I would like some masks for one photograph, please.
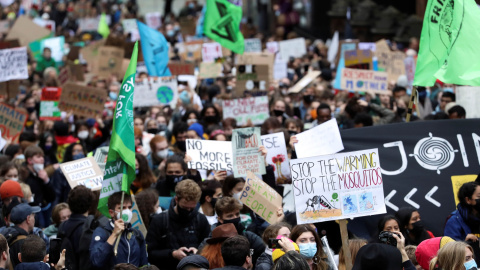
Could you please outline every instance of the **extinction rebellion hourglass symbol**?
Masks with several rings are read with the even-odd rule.
[[[431,170],[436,170],[439,175],[441,170],[450,166],[454,160],[455,154],[459,150],[454,150],[451,144],[447,140],[437,137],[433,137],[432,133],[428,133],[430,137],[424,138],[417,143],[414,149],[414,153],[408,156],[414,156],[417,161],[423,168]]]

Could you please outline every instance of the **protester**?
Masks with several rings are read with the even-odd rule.
[[[253,266],[251,254],[250,244],[246,237],[239,235],[229,238],[222,244],[221,249],[222,257],[224,258],[225,266],[217,269],[227,270],[232,269],[251,269]]]
[[[290,238],[298,245],[300,250],[300,254],[306,258],[311,270],[322,270],[331,269],[327,261],[327,256],[323,246],[319,237],[315,230],[311,226],[305,225],[297,225],[291,230]]]
[[[179,263],[176,268],[178,270],[203,269],[213,269],[213,267],[210,267],[209,261],[204,257],[200,255],[189,255],[191,256],[184,257]]]
[[[190,179],[197,180],[194,178],[198,178],[197,175],[190,175],[188,169],[187,164],[182,156],[178,155],[173,155],[168,158],[165,167],[165,178],[157,180],[156,188],[160,196],[164,196],[169,197],[175,194],[175,188],[178,183],[185,179]]]
[[[66,203],[61,203],[56,205],[53,209],[52,214],[52,218],[53,224],[46,228],[44,230],[45,235],[50,238],[56,238],[58,231],[59,225],[63,222],[69,219],[72,213],[70,210],[69,205]]]
[[[431,259],[435,257],[439,250],[440,249],[450,242],[454,242],[453,238],[447,237],[438,237],[434,238],[428,239],[420,243],[415,250],[415,254],[416,260],[421,269],[429,269]],[[412,263],[415,262],[411,259]]]
[[[135,165],[135,169],[136,177],[131,186],[131,191],[132,189],[133,194],[138,194],[154,185],[156,181],[156,180],[153,174],[148,165],[148,162],[145,156],[140,154],[136,154],[135,157],[136,162]]]
[[[154,188],[150,188],[143,191],[134,197],[136,201],[144,224],[147,228],[153,216],[162,212],[162,209],[159,205],[159,198],[158,193]]]
[[[349,247],[350,251],[350,255],[352,260],[352,266],[355,262],[355,261],[357,254],[361,247],[365,246],[368,242],[364,239],[349,239],[348,242]],[[339,253],[339,259],[338,270],[346,270],[346,259],[345,254],[342,247]]]
[[[0,235],[0,270],[6,270],[8,266],[10,259],[9,247],[6,238],[2,235]]]
[[[279,223],[273,224],[267,227],[262,235],[262,239],[265,245],[267,245],[265,252],[261,254],[256,263],[255,269],[260,270],[268,270],[272,268],[273,264],[272,254],[274,250],[269,245],[270,239],[274,239],[280,236],[288,238],[290,237],[291,227],[288,223],[280,222]]]
[[[225,224],[216,227],[212,232],[212,237],[206,240],[207,244],[201,250],[200,255],[204,256],[209,262],[210,266],[212,269],[224,267],[225,265],[221,252],[221,247],[224,241],[229,238],[238,235],[236,228],[233,224]]]
[[[215,206],[217,201],[222,195],[222,187],[221,183],[215,180],[208,180],[199,184],[202,190],[202,195],[200,199],[200,205],[199,212],[205,215],[210,225],[212,225],[218,222],[217,215],[215,212]]]
[[[435,237],[431,232],[426,230],[424,227],[423,219],[422,221],[418,210],[410,207],[404,207],[397,210],[396,216],[400,222],[401,231],[404,236],[406,240],[406,245],[416,245],[420,244],[424,240],[429,239]]]
[[[287,270],[292,269],[307,270],[311,269],[306,260],[306,259],[295,251],[289,251],[284,255],[278,259],[277,259],[275,263],[271,269],[274,270]]]
[[[437,256],[433,258],[430,262],[429,270],[440,269],[460,269],[473,270],[477,269],[477,265],[474,259],[473,251],[472,247],[467,244],[463,242],[451,242],[439,249]]]
[[[21,262],[14,268],[16,269],[25,270],[32,269],[47,270],[51,267],[47,264],[48,258],[45,242],[37,236],[33,235],[29,235],[23,242],[21,246],[20,253],[18,253],[18,260]]]

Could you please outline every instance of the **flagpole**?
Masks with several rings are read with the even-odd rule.
[[[123,232],[123,230],[117,237],[117,238],[114,249],[114,255],[117,256],[118,246],[121,239],[120,239]],[[123,213],[124,196],[125,192],[122,191],[122,194],[120,208],[121,206],[120,215],[121,220],[122,218]]]
[[[413,109],[413,105],[414,105],[417,94],[417,87],[415,86],[413,86],[412,92],[408,106],[408,108],[406,118],[406,122],[410,122],[410,120],[412,113]]]

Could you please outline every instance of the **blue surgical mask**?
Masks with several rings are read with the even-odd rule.
[[[110,99],[116,101],[118,97],[117,93],[113,92],[109,92],[109,95]]]
[[[471,259],[471,260],[464,263],[464,265],[466,269],[467,270],[475,269],[475,270],[477,269],[477,265],[474,259]]]
[[[304,256],[305,258],[310,259],[314,257],[317,252],[317,247],[316,243],[308,243],[304,244],[299,244],[300,254]]]
[[[86,157],[85,156],[83,153],[79,153],[81,154],[76,154],[72,156],[73,160],[78,160]]]
[[[443,92],[447,92],[454,93],[454,92],[453,88],[449,87],[445,88],[443,88]]]
[[[173,30],[168,30],[167,33],[168,38],[169,37],[173,37],[175,35],[175,31]]]
[[[140,174],[139,173],[139,169],[136,169],[135,172],[136,175]]]

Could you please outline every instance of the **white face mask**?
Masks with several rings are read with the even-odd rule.
[[[243,207],[243,201],[242,203],[240,199],[242,192],[237,192],[239,193],[234,193],[232,197],[236,199],[237,199],[237,200]]]
[[[158,152],[156,153],[158,157],[163,159],[167,158],[169,149],[168,148],[160,151],[156,151]]]
[[[160,207],[159,206],[155,212],[155,214],[158,214],[162,213],[162,208]]]
[[[18,182],[18,178],[8,178],[8,179]]]
[[[131,221],[133,214],[131,210],[129,209],[124,209],[122,212],[122,219],[123,219],[125,223],[129,223]],[[120,212],[116,212],[117,217],[115,218],[120,219]]]
[[[44,169],[44,164],[40,163],[34,163],[33,166],[33,168],[37,173]]]
[[[83,139],[81,140],[87,139],[89,135],[89,131],[85,130],[81,131],[79,131],[77,135],[79,139]]]

